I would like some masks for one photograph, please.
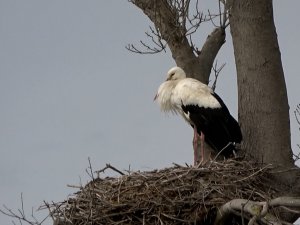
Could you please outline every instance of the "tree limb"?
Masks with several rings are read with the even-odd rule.
[[[280,221],[277,217],[270,212],[270,208],[281,207],[289,212],[290,209],[286,207],[300,207],[300,198],[294,197],[279,197],[269,201],[261,202],[257,202],[245,199],[235,199],[228,202],[221,207],[218,211],[214,225],[219,225],[223,224],[226,218],[231,214],[236,214],[240,216],[246,216],[246,218],[250,218],[248,224],[255,224],[257,220],[265,224],[290,224],[284,221]],[[299,211],[293,210],[294,213],[299,213]]]
[[[23,222],[30,225],[40,225],[44,223],[44,221],[51,215],[48,215],[43,219],[40,221],[34,216],[33,209],[32,210],[30,218],[26,215],[24,208],[23,194],[21,192],[21,208],[15,211],[9,208],[5,205],[3,205],[4,209],[0,209],[0,213],[1,213],[18,221],[19,221],[19,224],[22,225],[23,223]],[[13,221],[12,222],[13,224],[17,224]]]
[[[135,5],[141,9],[149,18],[153,23],[161,38],[166,41],[172,53],[172,56],[178,66],[182,67],[187,73],[189,77],[195,78],[207,84],[209,80],[209,77],[213,63],[218,52],[225,41],[225,27],[220,24],[220,27],[216,28],[207,38],[200,52],[193,44],[189,42],[190,35],[194,33],[198,28],[201,22],[212,20],[205,18],[198,8],[198,0],[196,3],[196,14],[191,19],[189,16],[189,9],[190,1],[180,0],[176,0],[172,1],[168,0],[155,0],[151,1],[145,0],[129,0]],[[187,29],[187,20],[191,27]]]

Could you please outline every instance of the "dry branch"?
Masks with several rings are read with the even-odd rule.
[[[287,223],[281,220],[271,213],[268,212],[271,207],[285,206],[283,207],[300,207],[300,198],[290,197],[278,197],[269,201],[259,202],[253,201],[246,199],[235,199],[228,202],[221,207],[218,211],[217,217],[214,225],[223,224],[222,219],[226,218],[230,214],[233,212],[240,215],[244,213],[243,217],[251,218],[248,224],[254,224],[254,222],[259,221],[264,224],[280,224]],[[294,211],[294,213],[300,214],[298,211]],[[288,208],[285,210],[289,210]]]
[[[205,16],[199,8],[198,0],[191,4],[191,0],[155,0],[151,1],[145,0],[129,0],[144,12],[154,24],[154,28],[150,27],[150,32],[146,32],[146,36],[151,39],[152,45],[140,40],[142,47],[146,50],[141,50],[131,44],[126,47],[129,50],[136,53],[147,53],[154,54],[165,50],[166,46],[168,46],[172,52],[172,56],[178,66],[182,67],[187,73],[189,77],[195,78],[207,84],[213,63],[218,52],[225,41],[225,30],[228,25],[227,18],[227,10],[219,4],[219,12],[213,15]],[[201,49],[194,44],[199,42],[198,41],[194,41],[192,36],[198,29],[203,22],[213,22],[215,18],[220,18],[219,23],[207,38]]]
[[[212,69],[213,69],[214,74],[215,78],[212,85],[212,89],[215,91],[218,78],[220,73],[225,66],[225,63],[223,63],[219,68],[218,65],[217,61],[216,59],[215,64]]]
[[[4,209],[0,209],[0,213],[1,213],[13,219],[13,220],[17,220],[19,223],[21,225],[24,223],[31,225],[39,225],[43,224],[50,215],[51,213],[43,219],[42,220],[38,220],[34,215],[33,208],[30,216],[26,215],[24,208],[24,204],[23,195],[22,192],[20,198],[21,204],[21,208],[16,210],[13,210],[6,206],[7,205],[3,205],[3,206]],[[12,222],[13,224],[17,224],[13,221]]]

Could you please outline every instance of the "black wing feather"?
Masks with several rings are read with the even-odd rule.
[[[234,145],[228,143],[240,143],[242,139],[242,136],[239,124],[230,114],[226,106],[222,100],[217,94],[213,93],[213,95],[219,102],[221,106],[220,108],[199,107],[198,105],[182,105],[182,109],[189,117],[192,126],[196,126],[199,136],[202,131],[205,136],[205,140],[212,148],[218,152],[227,146],[227,147],[222,153],[226,156],[231,154],[234,149]]]
[[[238,123],[231,115],[228,109],[221,98],[215,93],[211,94],[217,99],[220,104],[223,111],[225,118],[226,116],[228,120],[227,124],[229,129],[231,132],[231,136],[232,136],[235,143],[240,143],[242,140],[242,135],[240,127]],[[226,115],[227,113],[227,116]]]

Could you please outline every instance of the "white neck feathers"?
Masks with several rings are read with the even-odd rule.
[[[177,81],[166,81],[160,85],[156,97],[157,102],[159,103],[161,111],[166,112],[171,111],[175,113],[176,113],[176,109],[172,103],[171,100],[172,92],[179,80]]]

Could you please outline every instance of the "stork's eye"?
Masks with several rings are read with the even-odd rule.
[[[175,75],[175,72],[168,74],[167,81],[172,80],[173,80],[173,76]]]

